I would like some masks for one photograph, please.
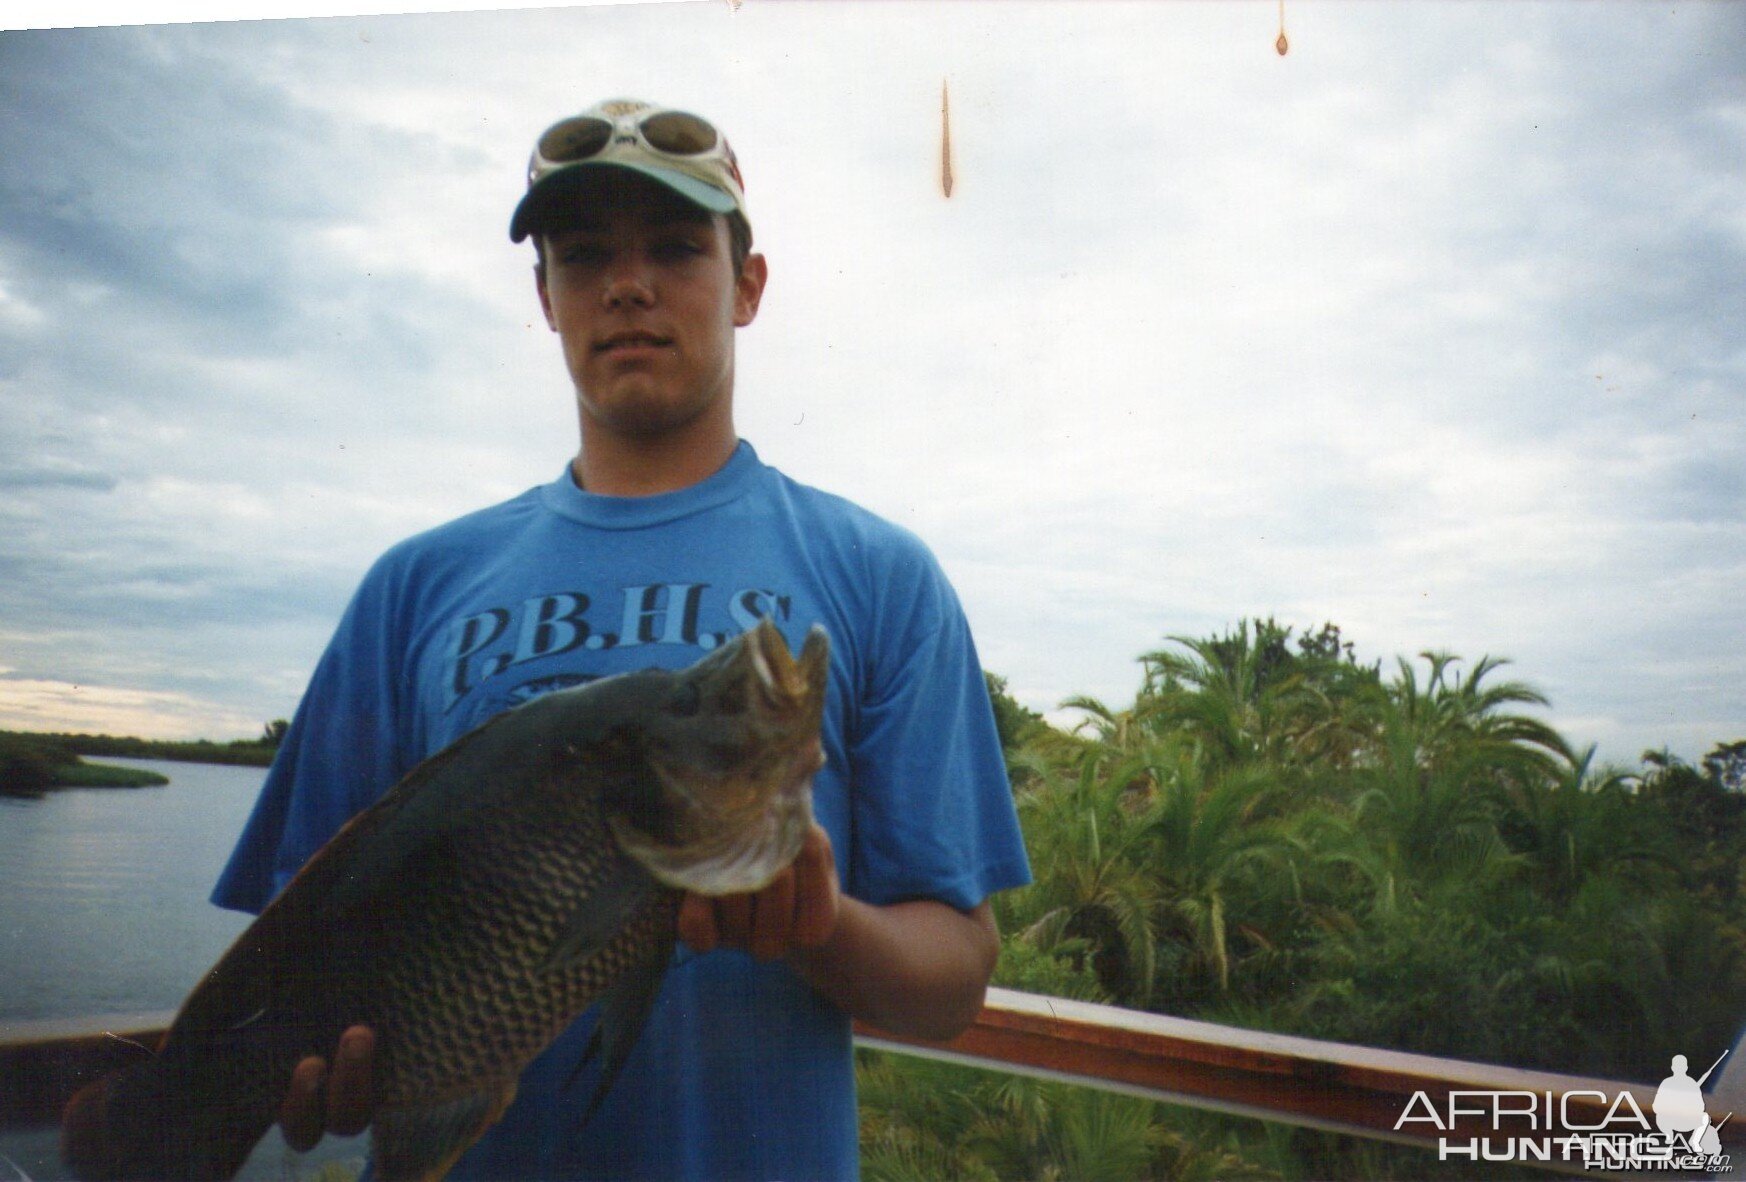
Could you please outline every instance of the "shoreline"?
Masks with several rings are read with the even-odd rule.
[[[52,792],[81,789],[128,790],[168,786],[170,778],[154,771],[79,760],[75,763],[54,764],[44,769],[46,782],[35,776],[24,779],[9,777],[0,778],[0,797],[19,799],[42,799]]]

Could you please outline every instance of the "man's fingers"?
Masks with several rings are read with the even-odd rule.
[[[327,1061],[314,1055],[299,1061],[294,1069],[278,1117],[284,1139],[292,1151],[305,1152],[314,1147],[327,1132],[348,1136],[364,1131],[372,1119],[372,1071],[375,1037],[369,1026],[355,1026],[344,1032],[334,1056],[331,1072]]]
[[[753,899],[751,895],[740,894],[720,897],[715,900],[716,919],[721,942],[732,947],[744,948],[748,946],[752,934]]]
[[[323,1135],[321,1093],[326,1073],[326,1062],[318,1057],[309,1057],[300,1061],[295,1068],[280,1111],[279,1123],[286,1143],[296,1152],[304,1152],[314,1147]]]
[[[345,1032],[336,1051],[327,1089],[327,1131],[343,1136],[356,1135],[368,1127],[372,1118],[372,1072],[375,1037],[369,1026],[353,1026]]]
[[[796,861],[797,868],[802,868],[808,873],[827,877],[832,885],[836,885],[836,876],[833,847],[825,830],[815,822],[810,829],[800,854]]]
[[[792,936],[793,943],[804,948],[816,948],[826,943],[836,928],[838,909],[838,898],[833,890],[822,889],[803,893],[798,897],[794,914]]]
[[[687,894],[682,901],[678,918],[678,934],[681,940],[696,952],[705,953],[714,949],[718,944],[720,937],[716,922],[714,899],[696,894]]]
[[[772,960],[784,954],[792,938],[796,885],[796,875],[792,869],[786,869],[754,897],[751,940],[749,950],[758,960]]]
[[[796,891],[792,935],[793,942],[802,947],[818,947],[827,941],[835,929],[839,907],[839,889],[834,864],[834,852],[824,831],[815,824],[795,864]]]
[[[764,961],[784,956],[796,947],[816,947],[825,943],[835,930],[840,907],[840,892],[830,840],[825,830],[814,822],[793,862],[760,891],[712,898],[691,894],[682,901],[678,918],[678,936],[700,954],[722,946],[741,949]]]

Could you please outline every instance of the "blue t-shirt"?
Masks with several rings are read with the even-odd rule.
[[[873,905],[926,897],[966,910],[1029,877],[982,673],[960,605],[933,557],[915,536],[843,500],[787,479],[742,443],[720,471],[687,490],[635,499],[585,493],[569,476],[399,544],[369,571],[318,666],[249,822],[212,896],[219,905],[258,912],[328,838],[420,761],[504,709],[554,689],[646,666],[683,667],[768,616],[797,650],[810,626],[823,623],[833,643],[822,739],[827,763],[814,779],[815,814],[830,835],[845,891]],[[450,1177],[837,1179],[857,1176],[857,1127],[849,1019],[785,967],[724,949],[699,957],[680,946],[642,1036],[594,1118],[577,1127],[599,1076],[592,1066],[571,1077],[594,1023],[589,1013],[527,1069],[510,1112],[459,1163]]]

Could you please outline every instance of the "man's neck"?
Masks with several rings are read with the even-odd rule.
[[[581,448],[570,466],[578,486],[594,494],[625,497],[648,496],[689,488],[715,474],[732,456],[739,440],[730,424],[725,431],[712,430],[697,438],[689,431],[647,440],[629,439],[583,428]]]

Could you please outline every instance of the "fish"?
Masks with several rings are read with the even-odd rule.
[[[627,672],[547,694],[501,713],[422,763],[324,845],[192,990],[154,1055],[84,1088],[69,1101],[62,1123],[62,1160],[79,1179],[224,1179],[233,1176],[275,1120],[297,1061],[331,1054],[343,1030],[356,1023],[374,1027],[372,1156],[383,1182],[440,1178],[509,1106],[522,1069],[592,1004],[601,1014],[584,1060],[601,1064],[590,1115],[625,1062],[645,1022],[676,941],[677,909],[685,891],[717,896],[762,889],[794,860],[813,821],[811,781],[824,761],[820,739],[830,642],[814,625],[797,657],[768,618],[685,669]]]

